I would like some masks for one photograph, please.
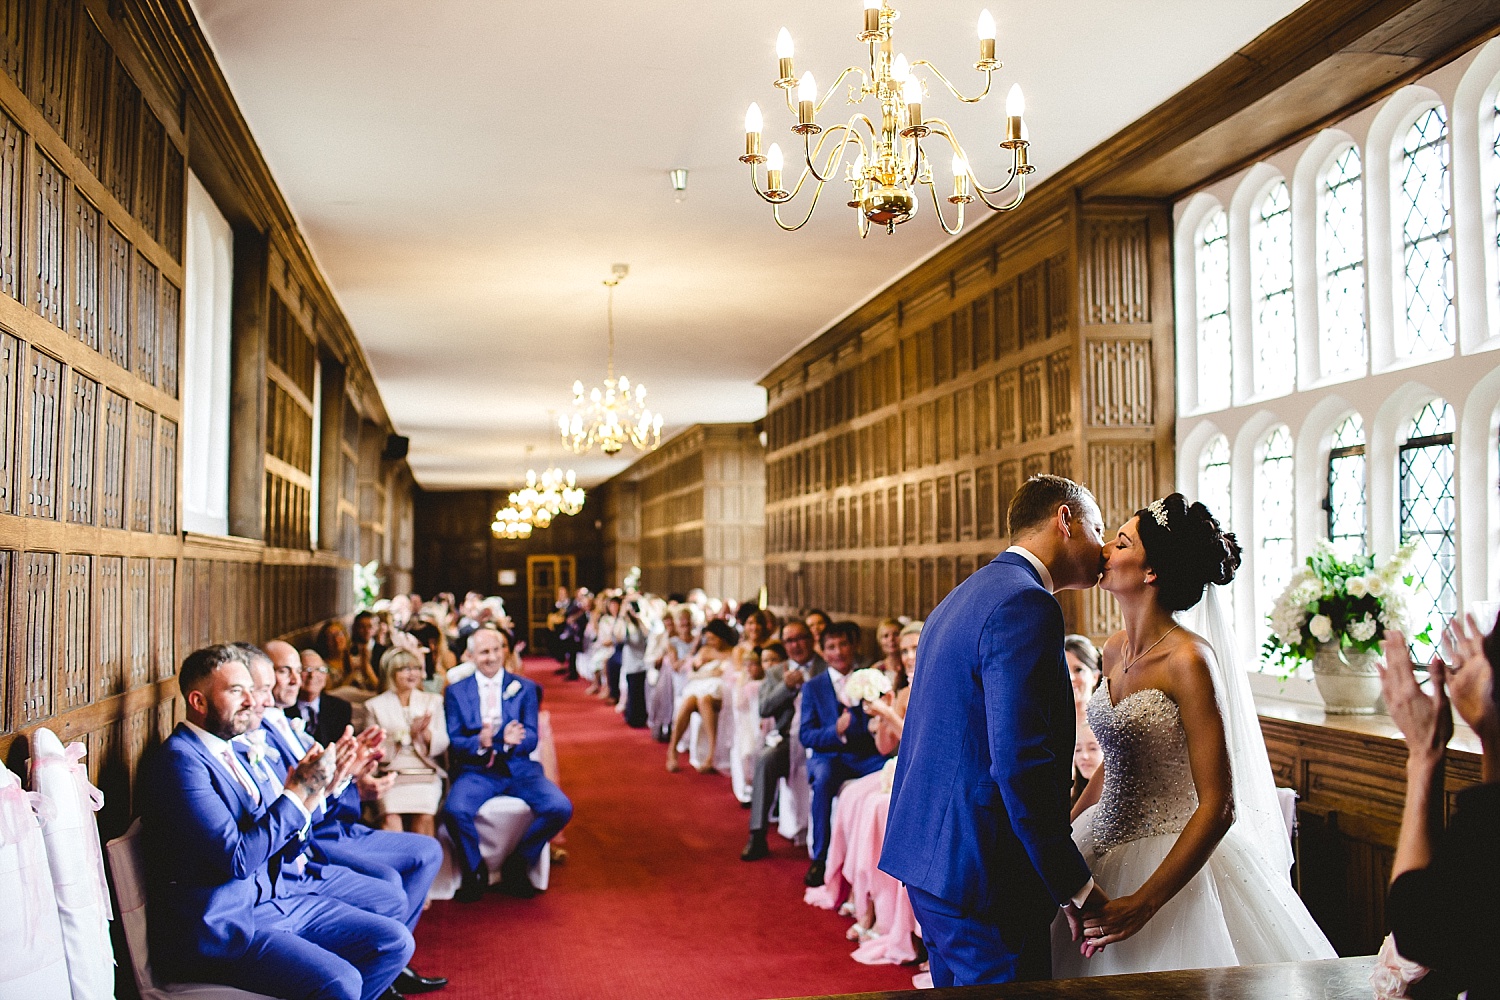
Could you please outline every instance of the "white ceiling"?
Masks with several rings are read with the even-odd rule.
[[[411,440],[410,465],[423,487],[505,486],[547,458],[572,466],[589,485],[624,469],[633,456],[566,459],[556,439],[555,413],[567,410],[575,377],[593,385],[605,374],[604,278],[616,261],[632,268],[615,301],[620,371],[647,385],[671,432],[695,423],[751,420],[764,415],[765,397],[755,381],[782,357],[946,242],[928,210],[896,232],[859,241],[842,190],[829,190],[810,226],[795,235],[777,230],[739,163],[745,107],[755,99],[767,113],[766,138],[790,149],[789,116],[772,86],[775,35],[784,24],[797,42],[797,71],[812,70],[825,87],[844,66],[861,61],[859,0],[815,4],[724,0],[546,3],[523,0],[191,0],[245,116],[367,354],[391,419]],[[1039,181],[1190,83],[1298,5],[1297,0],[1085,0],[1039,4],[1009,0],[911,1],[897,27],[897,51],[932,60],[965,89],[975,90],[976,14],[986,2],[999,23],[1000,71],[992,98],[974,107],[933,96],[925,110],[953,121],[982,179],[998,175],[1004,93],[1020,82]],[[667,172],[677,166],[691,171],[686,201],[675,202]]]

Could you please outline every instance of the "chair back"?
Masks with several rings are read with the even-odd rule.
[[[140,844],[141,822],[137,817],[123,835],[107,843],[105,851],[115,892],[117,917],[120,921],[137,987],[144,997],[157,988],[150,965],[147,938],[147,925],[145,873]]]

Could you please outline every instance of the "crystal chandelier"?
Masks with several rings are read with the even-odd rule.
[[[522,518],[520,512],[512,507],[506,507],[496,512],[495,519],[491,526],[492,533],[498,538],[511,539],[524,539],[529,538],[533,530],[533,526],[529,521]]]
[[[539,477],[535,470],[527,470],[527,484],[523,489],[509,494],[509,501],[512,507],[519,509],[546,510],[551,517],[562,515],[575,515],[581,511],[585,498],[585,491],[576,485],[576,475],[571,469],[565,473],[558,466],[544,470]]]
[[[626,376],[615,377],[614,364],[613,296],[615,288],[628,273],[628,264],[615,264],[611,277],[603,282],[608,289],[607,321],[608,333],[608,366],[603,388],[593,387],[586,396],[582,380],[573,383],[574,409],[572,415],[559,416],[559,427],[564,446],[577,455],[587,453],[596,443],[605,455],[616,455],[628,442],[641,451],[652,451],[659,445],[663,417],[644,406],[646,388],[637,382],[633,387]]]
[[[857,153],[841,178],[851,186],[847,206],[856,209],[857,228],[863,239],[872,224],[885,227],[888,233],[917,214],[921,185],[928,188],[939,224],[950,236],[962,231],[965,206],[977,199],[997,213],[1016,209],[1025,197],[1025,178],[1036,169],[1027,160],[1028,141],[1021,89],[1013,85],[1006,102],[1006,127],[1000,147],[1010,151],[1011,164],[1002,184],[987,188],[975,177],[968,157],[946,120],[922,114],[928,84],[916,71],[922,67],[963,104],[980,103],[989,93],[994,71],[1002,66],[995,58],[995,22],[986,9],[978,19],[979,59],[973,66],[984,75],[984,87],[976,96],[965,97],[936,66],[923,58],[909,63],[904,54],[894,53],[892,26],[900,14],[881,0],[864,0],[863,30],[856,37],[868,46],[868,70],[854,65],[844,70],[820,99],[812,73],[794,76],[792,39],[784,27],[778,37],[779,76],[774,85],[784,91],[788,109],[798,117],[791,131],[804,139],[804,166],[789,188],[783,179],[784,157],[778,143],[762,153],[762,112],[752,102],[745,117],[746,147],[740,160],[750,166],[755,193],[773,206],[773,219],[783,231],[797,231],[811,219],[825,184],[837,180],[850,145]],[[952,193],[945,199],[958,210],[952,226],[944,216],[925,139],[943,140],[951,153]],[[849,83],[848,104],[859,105],[872,96],[877,107],[873,116],[861,110],[826,130],[816,122],[817,115],[852,73],[860,78]],[[800,222],[784,222],[779,208],[796,198],[811,178],[811,200]],[[1018,186],[1011,201],[1000,203],[990,200],[1014,184]],[[760,180],[760,164],[767,168],[764,189]]]

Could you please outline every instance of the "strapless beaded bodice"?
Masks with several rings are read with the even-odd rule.
[[[1088,704],[1086,716],[1101,748],[1105,770],[1105,781],[1093,820],[1094,849],[1097,855],[1121,844],[1146,837],[1180,833],[1198,805],[1178,706],[1161,689],[1147,688],[1131,693],[1114,706],[1106,682],[1101,683]]]

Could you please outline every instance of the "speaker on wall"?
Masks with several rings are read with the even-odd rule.
[[[409,445],[409,438],[391,433],[387,439],[382,457],[386,460],[399,461],[407,457]]]

